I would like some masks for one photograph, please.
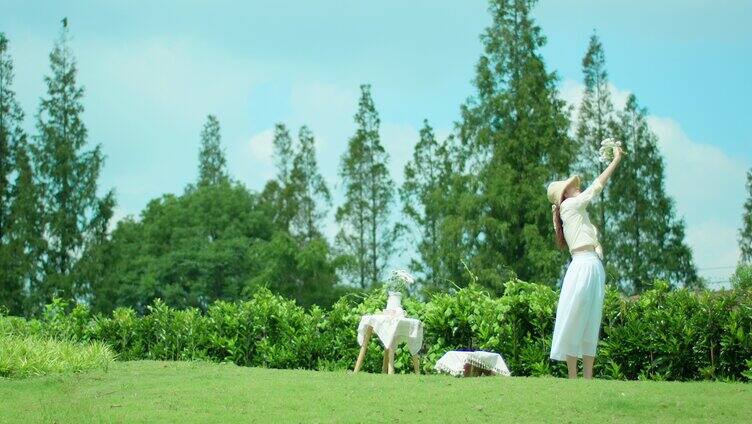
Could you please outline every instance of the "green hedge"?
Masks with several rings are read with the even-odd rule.
[[[0,331],[12,334],[31,334],[77,341],[102,341],[111,346],[121,360],[149,359],[227,361],[246,366],[330,370],[352,368],[358,353],[356,331],[360,315],[382,309],[387,299],[383,291],[376,291],[364,298],[345,296],[327,310],[314,307],[307,310],[266,290],[260,290],[249,301],[233,303],[215,302],[203,313],[196,309],[177,310],[158,302],[150,306],[146,315],[140,316],[130,309],[119,308],[108,317],[92,315],[82,304],[72,308],[59,300],[48,306],[40,319],[31,321],[10,317],[0,319]],[[673,290],[661,282],[636,299],[625,298],[610,288],[606,295],[602,332],[596,371],[600,378],[625,379],[692,380],[704,379],[752,380],[752,290],[737,290],[720,292]],[[420,318],[425,324],[423,369],[428,373],[439,357],[449,350],[478,349],[501,352],[514,375],[566,375],[565,364],[548,360],[558,293],[548,287],[514,280],[507,283],[504,296],[495,299],[474,285],[451,294],[437,294],[424,303],[408,297],[402,302],[409,315]],[[382,351],[374,337],[364,367],[366,371],[380,372]],[[407,349],[398,349],[396,363],[397,372],[410,372]]]

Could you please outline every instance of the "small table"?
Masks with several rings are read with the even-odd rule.
[[[416,373],[420,373],[420,364],[418,354],[422,346],[423,336],[423,323],[417,319],[385,314],[363,315],[358,328],[358,342],[361,347],[354,371],[358,372],[362,366],[371,336],[375,332],[385,348],[382,366],[382,372],[387,372],[394,375],[394,355],[396,346],[405,341],[412,356],[413,367]]]

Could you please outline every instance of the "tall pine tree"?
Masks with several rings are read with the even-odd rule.
[[[228,180],[225,155],[221,145],[221,138],[219,120],[213,115],[209,115],[201,133],[201,146],[199,154],[199,186],[214,185]]]
[[[477,177],[473,187],[468,187],[475,196],[462,199],[466,242],[462,247],[472,259],[469,266],[483,284],[499,292],[503,291],[503,284],[510,276],[553,284],[558,280],[566,255],[555,248],[551,218],[551,210],[545,195],[546,182],[568,175],[576,152],[576,146],[568,136],[569,120],[565,103],[558,98],[555,74],[547,72],[540,50],[546,41],[530,14],[535,1],[527,0],[491,0],[489,8],[493,21],[483,34],[484,53],[477,64],[475,82],[477,94],[463,106],[459,135],[470,151],[469,172]]]
[[[609,224],[609,230],[614,236],[611,244],[613,263],[619,280],[625,289],[639,293],[649,287],[655,279],[664,279],[673,283],[694,286],[699,283],[691,252],[684,240],[684,221],[675,217],[673,202],[665,191],[665,176],[663,159],[658,148],[656,137],[648,127],[645,109],[639,106],[635,96],[631,94],[623,111],[619,112],[615,130],[616,137],[623,142],[629,155],[628,160],[623,161],[618,171],[612,176],[607,202],[615,217]]]
[[[27,315],[36,311],[37,301],[36,294],[43,275],[41,258],[45,251],[46,243],[42,236],[43,232],[43,217],[41,212],[45,209],[41,199],[41,192],[35,181],[27,143],[20,143],[16,148],[15,154],[16,176],[12,194],[13,200],[10,211],[10,223],[7,250],[10,255],[10,265],[8,269],[8,276],[13,278],[14,284],[7,286],[13,288],[16,294],[22,294],[17,291],[22,289],[23,295],[17,298],[12,297],[8,300],[18,306],[18,300],[23,302],[23,312]]]
[[[33,248],[39,239],[38,234],[24,232],[26,220],[36,221],[39,213],[31,168],[28,159],[25,133],[22,129],[23,113],[15,98],[15,94],[12,88],[14,76],[13,63],[9,53],[9,41],[4,33],[0,33],[0,270],[0,309],[6,309],[10,314],[19,315],[24,312],[25,298],[25,287],[30,283],[28,277],[34,274],[38,259]],[[27,201],[33,202],[27,216],[19,216],[19,212],[27,208]]]
[[[752,264],[752,168],[747,173],[747,183],[746,181],[747,198],[744,204],[744,209],[742,217],[742,225],[739,231],[739,245],[741,253],[741,262]]]
[[[13,160],[13,154],[17,145],[24,136],[21,127],[23,120],[23,113],[15,98],[15,94],[12,89],[14,75],[13,68],[13,63],[8,50],[8,40],[4,33],[0,32],[0,248],[6,244],[10,220],[9,216],[12,201],[11,194],[12,188],[11,184],[15,167]]]
[[[298,138],[298,145],[294,157],[290,174],[290,183],[294,188],[295,213],[292,218],[291,227],[292,233],[306,243],[323,236],[320,228],[328,208],[331,204],[331,195],[325,181],[319,171],[315,151],[315,139],[313,134],[307,126],[300,127]]]
[[[605,57],[602,44],[595,33],[590,38],[588,49],[582,63],[585,90],[578,114],[576,133],[576,138],[579,145],[579,155],[576,166],[577,171],[587,185],[591,183],[608,165],[599,160],[600,141],[612,136],[614,109],[609,90],[608,77],[605,67]],[[608,265],[608,259],[610,255],[610,234],[608,230],[608,222],[612,212],[606,202],[608,189],[607,185],[602,195],[596,198],[589,208],[591,217],[593,222],[599,230],[599,238],[604,250],[604,264]]]
[[[446,203],[459,164],[454,149],[454,138],[450,136],[442,142],[437,141],[432,127],[425,119],[420,134],[420,138],[414,149],[412,160],[406,164],[404,172],[405,180],[399,190],[405,216],[413,223],[411,235],[418,237],[416,243],[419,257],[411,260],[411,269],[417,273],[424,287],[428,289],[440,289],[449,278],[445,263],[450,256],[442,247],[448,224],[447,212],[451,206]]]
[[[273,142],[273,156],[277,172],[276,177],[267,183],[262,194],[263,201],[271,207],[271,212],[279,229],[294,235],[305,242],[321,236],[320,224],[326,213],[326,208],[331,204],[331,196],[328,188],[318,169],[315,152],[315,137],[307,126],[302,126],[299,131],[297,143],[294,142],[285,124],[279,122],[275,127]]]
[[[276,125],[274,136],[274,159],[277,169],[277,177],[266,184],[261,200],[274,220],[276,231],[269,245],[264,247],[262,257],[266,265],[260,274],[249,282],[252,286],[267,285],[282,294],[293,298],[301,305],[319,304],[330,305],[339,293],[337,287],[336,264],[332,257],[330,247],[321,229],[322,221],[330,204],[330,193],[318,169],[315,152],[315,139],[313,133],[306,126],[300,127],[297,143],[294,143],[286,126],[280,123]]]
[[[76,62],[68,45],[69,37],[66,20],[50,55],[51,75],[44,78],[48,93],[42,98],[37,117],[37,134],[33,148],[34,162],[45,206],[44,223],[44,235],[48,245],[44,257],[45,280],[35,293],[38,302],[47,302],[55,295],[68,298],[83,294],[77,292],[73,271],[87,243],[100,226],[103,213],[108,214],[107,207],[114,204],[112,190],[100,198],[97,194],[97,182],[103,163],[103,157],[99,144],[90,150],[85,150],[87,143],[87,131],[82,119],[84,90],[76,84],[77,69]]]
[[[350,260],[345,270],[351,282],[365,289],[384,278],[384,271],[394,253],[400,226],[391,226],[391,212],[395,199],[394,184],[389,174],[387,166],[389,158],[380,141],[379,129],[380,121],[372,99],[370,85],[362,85],[358,111],[354,117],[357,128],[354,136],[349,139],[347,152],[342,156],[339,174],[345,189],[345,202],[336,210],[336,220],[341,228],[337,236],[337,243],[340,249]]]
[[[476,224],[472,220],[476,213],[471,208],[476,205],[478,177],[468,171],[468,163],[472,158],[470,154],[470,146],[462,144],[455,135],[450,135],[440,145],[438,151],[441,171],[438,188],[434,189],[424,205],[426,214],[438,222],[436,236],[436,257],[431,261],[435,278],[423,287],[428,291],[444,291],[456,286],[462,286],[474,279],[475,275],[468,265],[473,263],[473,256],[476,252],[471,248],[475,241],[469,238],[467,229]]]
[[[275,178],[267,182],[261,195],[262,203],[269,206],[276,227],[285,232],[289,232],[292,221],[297,212],[292,185],[292,170],[295,157],[292,136],[284,123],[276,123],[273,138],[273,156],[275,165],[278,171]]]

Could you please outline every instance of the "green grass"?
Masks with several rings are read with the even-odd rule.
[[[22,380],[0,380],[0,422],[305,422],[644,422],[752,422],[752,385],[740,383],[697,382],[573,381],[550,378],[518,378],[488,377],[459,379],[445,376],[385,375],[244,368],[226,364],[139,361],[115,363],[109,370],[31,378]]]
[[[54,373],[75,372],[94,369],[105,369],[113,363],[115,356],[109,347],[99,342],[85,343],[78,343],[50,339],[33,336],[0,335],[0,377],[19,378],[43,375]]]

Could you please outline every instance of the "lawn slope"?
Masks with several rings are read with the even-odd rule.
[[[698,382],[572,381],[550,378],[509,378],[493,377],[458,379],[444,376],[384,375],[245,368],[227,364],[140,361],[115,363],[109,370],[31,378],[23,380],[0,380],[0,422],[257,422],[587,422],[752,422],[752,385],[741,383]]]

